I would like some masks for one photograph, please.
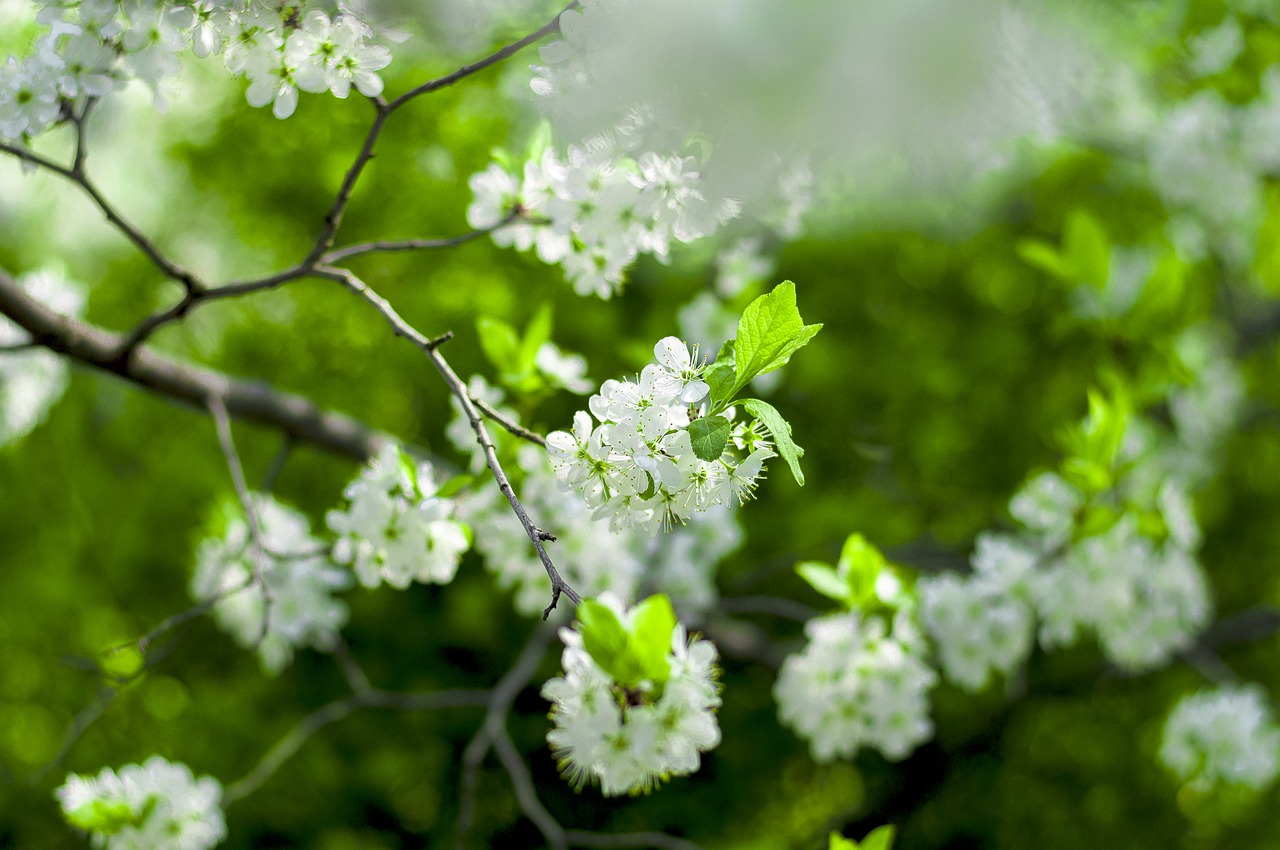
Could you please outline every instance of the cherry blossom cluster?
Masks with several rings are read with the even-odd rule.
[[[261,538],[261,552],[239,505],[228,504],[224,513],[225,530],[221,536],[205,540],[197,549],[196,567],[190,586],[193,597],[201,601],[216,600],[212,612],[219,626],[244,647],[257,650],[263,668],[275,675],[291,662],[295,649],[308,646],[324,651],[331,650],[349,614],[347,604],[333,595],[351,585],[349,573],[330,564],[321,541],[311,536],[307,517],[266,495],[256,495],[252,504]],[[259,571],[267,589],[257,583]]]
[[[950,680],[968,691],[979,691],[986,686],[993,671],[1007,675],[1026,658],[1030,651],[1035,630],[1034,611],[1029,582],[1030,574],[1038,559],[1038,553],[1013,536],[985,533],[978,536],[971,562],[974,572],[966,577],[948,574],[922,580],[919,584],[922,618],[928,631],[934,638],[942,669]]]
[[[1165,725],[1159,755],[1160,760],[1180,781],[1207,791],[1226,785],[1242,787],[1260,791],[1270,785],[1280,773],[1280,730],[1262,687],[1256,684],[1227,685],[1185,696],[1176,704]]]
[[[523,251],[533,249],[542,262],[562,265],[578,294],[608,298],[623,285],[626,270],[642,253],[667,261],[673,243],[688,243],[714,232],[722,222],[738,213],[734,203],[709,201],[701,190],[697,162],[693,157],[645,152],[634,158],[607,145],[571,146],[563,158],[551,147],[526,163],[518,176],[496,162],[470,179],[474,200],[467,212],[468,222],[477,229],[493,228],[515,214],[517,219],[492,234],[495,243]]]
[[[597,515],[611,517],[614,529],[635,528],[654,534],[661,528],[667,529],[719,504],[740,504],[752,496],[766,460],[775,455],[762,427],[754,418],[732,423],[732,408],[723,416],[729,435],[721,450],[707,460],[694,444],[690,428],[704,410],[710,387],[702,378],[707,366],[678,337],[666,337],[654,347],[656,362],[646,365],[636,381],[607,380],[589,400],[590,412],[575,413],[573,432],[554,432],[547,437],[547,447],[562,487],[578,492]]]
[[[0,447],[26,435],[42,421],[48,410],[62,395],[68,383],[68,369],[65,361],[54,353],[38,348],[15,348],[30,342],[30,335],[6,318],[0,316]],[[64,277],[52,272],[33,272],[17,280],[26,293],[61,315],[79,317],[83,315],[85,300],[83,292]]]
[[[926,662],[927,648],[908,603],[893,614],[865,614],[855,609],[811,620],[805,624],[807,643],[803,651],[786,658],[773,691],[781,720],[808,741],[812,755],[819,763],[852,756],[863,747],[873,747],[892,760],[902,759],[933,734],[928,695],[938,676]]]
[[[298,3],[278,3],[265,0],[196,0],[177,4],[150,0],[49,0],[40,4],[39,22],[47,27],[23,61],[12,57],[0,70],[0,139],[34,138],[64,116],[64,103],[77,107],[90,98],[102,98],[135,78],[157,91],[157,103],[163,103],[158,87],[180,70],[180,56],[188,49],[198,57],[221,55],[229,72],[250,80],[246,98],[254,107],[272,104],[275,116],[286,119],[296,108],[299,92],[328,92],[345,99],[353,86],[362,94],[373,97],[383,90],[378,72],[390,62],[389,50],[375,42],[375,29],[342,6],[336,15]]]
[[[714,574],[717,563],[741,544],[742,532],[726,505],[710,510],[701,521],[675,529],[671,534],[655,537],[630,530],[614,533],[607,518],[595,517],[580,498],[561,489],[546,453],[530,445],[518,449],[516,467],[524,473],[519,488],[522,502],[548,527],[556,529],[555,562],[566,582],[589,598],[609,591],[620,598],[633,598],[642,588],[667,594],[684,617],[696,616],[712,607],[716,598]],[[471,526],[475,535],[475,547],[502,588],[513,588],[515,608],[529,616],[540,615],[546,603],[545,573],[523,530],[496,488],[484,487],[458,500],[459,516]],[[608,558],[599,557],[602,550],[611,552]]]
[[[397,445],[386,444],[344,492],[348,505],[345,510],[331,510],[326,517],[327,526],[339,537],[332,552],[336,563],[351,564],[361,585],[372,588],[384,583],[401,590],[416,582],[446,584],[454,578],[461,556],[470,546],[470,529],[453,519],[454,502],[440,497],[430,463],[415,464]]]
[[[597,782],[606,796],[647,791],[670,777],[694,773],[700,766],[701,754],[717,746],[721,737],[715,714],[719,704],[715,647],[706,640],[687,637],[684,627],[673,623],[665,630],[669,635],[663,660],[667,676],[623,683],[602,668],[584,643],[582,628],[561,630],[563,675],[547,681],[541,694],[552,703],[553,730],[547,736],[566,778],[577,787]],[[606,592],[597,600],[627,626],[630,613],[618,597]]]
[[[204,850],[218,844],[226,835],[226,825],[220,805],[222,788],[216,779],[205,775],[197,779],[185,764],[170,762],[159,756],[154,756],[142,764],[128,764],[117,771],[105,767],[97,776],[69,775],[56,794],[66,819],[71,825],[89,833],[94,846],[108,850]]]

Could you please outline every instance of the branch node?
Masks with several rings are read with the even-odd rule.
[[[452,340],[454,335],[452,331],[447,331],[443,334],[427,341],[426,346],[429,350],[434,350],[440,346]]]

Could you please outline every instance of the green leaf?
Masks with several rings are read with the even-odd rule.
[[[731,395],[741,389],[754,377],[774,370],[785,364],[793,353],[813,338],[823,325],[804,325],[796,305],[795,285],[787,280],[771,292],[756,299],[747,306],[739,322],[735,344],[735,379]]]
[[[795,572],[815,590],[823,595],[847,605],[852,605],[854,601],[851,597],[849,585],[844,581],[830,565],[814,561],[796,563]]]
[[[832,831],[829,836],[829,850],[858,850],[858,845],[851,840],[844,837],[838,832]]]
[[[862,604],[874,597],[876,580],[888,563],[881,552],[861,535],[856,533],[850,535],[845,541],[837,567],[838,572],[847,587],[847,592],[854,604]]]
[[[724,451],[732,430],[732,424],[721,415],[703,417],[693,421],[687,426],[694,454],[704,461],[710,462],[719,459]]]
[[[703,374],[703,379],[710,387],[710,403],[712,412],[723,410],[731,399],[736,377],[736,365],[734,355],[734,340],[728,340],[723,344],[714,361]]]
[[[1026,239],[1017,243],[1016,251],[1021,258],[1030,265],[1039,269],[1060,280],[1069,281],[1072,276],[1066,262],[1055,246],[1041,240]]]
[[[442,483],[434,495],[439,498],[448,498],[454,496],[474,483],[477,476],[463,473],[452,477]]]
[[[891,825],[885,825],[874,830],[866,836],[858,846],[862,850],[891,850],[895,834],[895,828]]]
[[[482,349],[490,361],[500,372],[520,372],[517,354],[519,348],[519,339],[514,329],[509,325],[499,320],[488,317],[480,317],[475,324]]]
[[[635,606],[625,625],[611,608],[595,600],[584,600],[577,609],[585,649],[601,669],[619,683],[628,687],[636,687],[646,680],[662,685],[669,677],[670,670],[667,658],[677,620],[669,599],[658,593]]]
[[[759,419],[769,432],[774,442],[776,451],[788,464],[795,479],[800,486],[804,486],[804,477],[799,464],[799,458],[803,456],[804,450],[793,441],[790,426],[778,411],[771,405],[759,399],[745,399],[740,403],[749,413]]]
[[[64,815],[70,825],[86,831],[110,835],[118,832],[125,827],[141,825],[142,818],[128,803],[120,801],[92,800]]]
[[[618,681],[628,683],[635,671],[627,669],[628,636],[620,620],[611,608],[593,599],[585,599],[577,608],[576,613],[580,622],[584,648],[600,668]]]
[[[1084,210],[1076,210],[1069,217],[1066,225],[1063,243],[1063,253],[1075,281],[1101,290],[1108,284],[1110,270],[1110,244],[1105,232],[1097,221]]]
[[[648,598],[636,606],[631,613],[630,645],[643,677],[657,683],[665,682],[670,677],[670,667],[666,656],[670,653],[672,634],[678,621],[668,597],[661,593]]]
[[[517,360],[518,366],[514,371],[524,374],[536,372],[536,359],[537,353],[544,343],[550,341],[552,330],[552,310],[550,304],[544,302],[534,315],[525,331],[524,336],[519,345],[519,352]]]

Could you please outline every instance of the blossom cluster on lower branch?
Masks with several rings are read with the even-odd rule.
[[[224,503],[219,518],[223,532],[200,543],[190,588],[193,597],[200,601],[215,600],[213,615],[219,626],[231,635],[239,645],[256,650],[264,669],[275,674],[289,664],[297,647],[309,646],[326,651],[332,648],[349,615],[348,605],[333,594],[352,586],[350,573],[330,563],[319,540],[311,535],[307,517],[270,497],[257,493],[252,502],[264,549],[259,552],[240,504]],[[256,583],[259,568],[267,589]]]
[[[72,826],[89,833],[95,846],[107,850],[206,850],[225,838],[227,830],[221,807],[222,787],[216,779],[206,776],[197,779],[185,764],[170,762],[159,756],[154,756],[142,764],[129,764],[116,771],[105,767],[95,776],[69,775],[56,794],[66,819]]]
[[[717,746],[721,736],[714,712],[720,706],[715,648],[709,641],[688,637],[683,626],[676,624],[665,597],[652,597],[642,606],[627,610],[619,598],[608,593],[587,602],[611,613],[619,628],[630,637],[626,650],[609,657],[593,657],[591,630],[594,623],[561,630],[563,675],[548,680],[541,694],[551,702],[554,728],[547,736],[565,775],[576,786],[597,782],[606,796],[649,791],[667,778],[692,773],[700,767],[701,754]],[[630,668],[626,653],[650,658],[648,672],[632,678],[619,671]],[[668,619],[656,628],[647,629],[640,611],[648,612],[665,606]]]
[[[1259,792],[1275,781],[1280,772],[1280,730],[1262,687],[1256,684],[1228,685],[1185,696],[1176,705],[1165,723],[1159,759],[1181,781],[1208,792],[1229,784]]]
[[[808,642],[802,651],[785,659],[774,689],[780,719],[808,741],[813,758],[824,763],[837,757],[851,758],[863,747],[876,748],[888,759],[900,760],[933,735],[928,692],[937,682],[937,675],[927,662],[927,647],[914,621],[914,613],[908,606],[895,613],[866,614],[851,610],[811,620],[804,626]]]

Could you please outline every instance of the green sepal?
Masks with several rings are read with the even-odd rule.
[[[805,480],[798,461],[804,454],[804,450],[796,444],[792,438],[790,425],[773,406],[759,399],[745,399],[739,403],[750,414],[760,420],[772,437],[776,451],[788,464],[795,479],[800,486],[804,486]]]

